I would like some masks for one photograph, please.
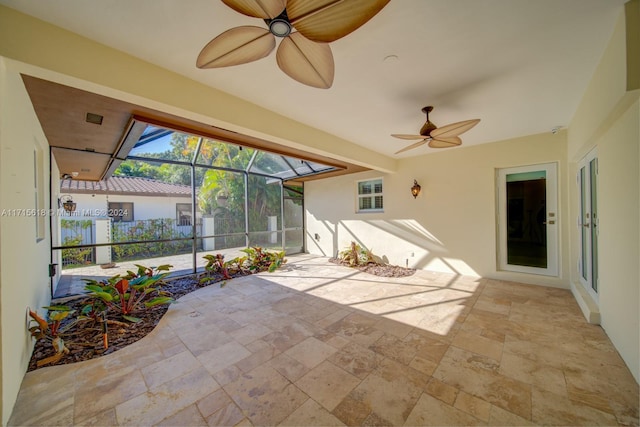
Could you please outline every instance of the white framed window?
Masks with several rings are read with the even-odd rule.
[[[176,203],[176,220],[178,225],[184,226],[188,226],[192,225],[192,205],[189,203]]]
[[[357,213],[372,212],[383,212],[383,182],[382,178],[378,178],[374,179],[357,181]]]
[[[133,203],[127,202],[108,202],[108,215],[113,218],[113,222],[130,222],[134,220],[133,211]]]

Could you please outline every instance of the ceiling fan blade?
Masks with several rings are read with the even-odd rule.
[[[334,74],[334,62],[332,53],[328,44],[324,43],[317,43],[307,39],[301,33],[292,33],[287,37],[283,38],[278,48],[276,57],[277,63],[281,70],[295,80],[306,85],[318,88],[330,88],[333,82]]]
[[[262,58],[268,55],[275,47],[275,37],[270,33],[268,29],[252,26],[243,26],[230,29],[222,33],[207,44],[202,50],[198,56],[196,63],[197,68],[218,68],[242,64],[254,61]]]
[[[456,136],[452,137],[444,138],[432,138],[429,142],[429,147],[434,148],[446,148],[451,147],[458,146],[462,144],[462,142],[460,138]]]
[[[481,119],[473,119],[454,123],[435,129],[430,134],[433,138],[444,139],[457,136],[467,131],[479,123]]]
[[[405,134],[392,134],[391,136],[396,138],[408,140],[423,139],[425,139],[425,136],[421,135]]]
[[[264,19],[273,19],[280,15],[286,6],[286,0],[223,0],[221,1],[234,10],[242,14],[252,17]]]
[[[318,42],[332,42],[352,32],[364,24],[379,12],[391,0],[287,0],[287,12],[289,20],[296,30],[309,39]]]
[[[410,145],[394,153],[394,154],[398,154],[404,152],[418,147],[426,143],[430,139],[426,138],[416,143]]]

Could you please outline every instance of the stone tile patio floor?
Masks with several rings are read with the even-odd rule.
[[[326,258],[303,255],[291,257],[283,270],[234,279],[223,288],[211,286],[187,295],[174,304],[151,334],[128,347],[104,357],[85,362],[36,370],[25,376],[9,425],[324,425],[638,425],[639,390],[637,384],[601,327],[587,324],[569,291],[502,281],[420,271],[408,278],[381,278],[329,263]]]

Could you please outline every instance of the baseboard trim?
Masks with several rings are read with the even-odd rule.
[[[588,323],[598,325],[601,323],[601,318],[599,308],[595,301],[582,285],[571,282],[571,291]]]

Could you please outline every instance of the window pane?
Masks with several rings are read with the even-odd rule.
[[[303,226],[304,211],[303,210],[303,203],[302,199],[297,199],[285,198],[283,203],[284,207],[284,218],[285,228],[302,228]]]
[[[166,160],[191,162],[200,138],[192,135],[160,129],[161,132],[154,138],[145,139],[146,131],[135,146],[129,153],[129,156],[133,156]],[[160,128],[152,128],[157,131]]]
[[[362,182],[358,183],[358,193],[361,194],[370,194],[372,193],[372,189],[371,182],[367,181],[366,182]]]
[[[512,265],[547,268],[546,223],[546,176],[544,171],[509,174],[506,178],[507,216],[507,258],[508,264]]]
[[[281,186],[279,181],[260,176],[249,174],[248,183],[248,213],[250,240],[259,246],[271,247],[281,238],[276,232],[282,228],[281,197]],[[253,232],[258,232],[260,233],[250,234]]]
[[[277,176],[281,178],[284,178],[296,176],[295,172],[291,168],[284,160],[281,155],[265,152],[259,152],[249,172],[254,172],[262,174]]]
[[[289,198],[302,199],[303,197],[304,191],[304,187],[299,185],[284,184],[284,188],[285,192],[285,197]]]
[[[308,174],[313,173],[313,170],[309,168],[309,166],[303,161],[299,159],[291,157],[285,157],[286,161],[294,168],[297,175],[304,175]]]
[[[232,248],[240,246],[244,247],[246,243],[244,234],[245,228],[245,186],[243,173],[214,169],[196,168],[196,175],[197,201],[198,209],[204,217],[203,236],[216,236],[215,238],[205,239],[205,250],[212,250]]]
[[[313,171],[317,172],[322,171],[326,171],[334,169],[334,167],[310,161],[306,162]]]
[[[225,167],[245,171],[253,154],[254,150],[250,148],[243,148],[236,145],[226,143],[213,140],[205,139],[202,142],[196,163],[201,165]]]
[[[182,226],[191,225],[192,223],[192,208],[191,204],[187,203],[177,203],[176,206],[176,220],[178,225]]]
[[[375,196],[375,209],[382,209],[383,207],[383,197],[381,196]]]
[[[382,183],[381,181],[377,181],[375,182],[374,183],[374,192],[377,193],[382,193]]]
[[[147,125],[145,129],[135,145],[128,154],[131,156],[141,156],[144,154],[155,154],[164,152],[168,150],[170,146],[171,135],[173,131],[164,128],[156,127],[152,125]]]
[[[108,216],[112,217],[114,222],[130,222],[134,220],[133,211],[133,203],[109,202],[108,205]]]
[[[367,197],[364,197],[359,199],[359,209],[362,210],[371,209],[372,207],[372,202],[371,198]]]

